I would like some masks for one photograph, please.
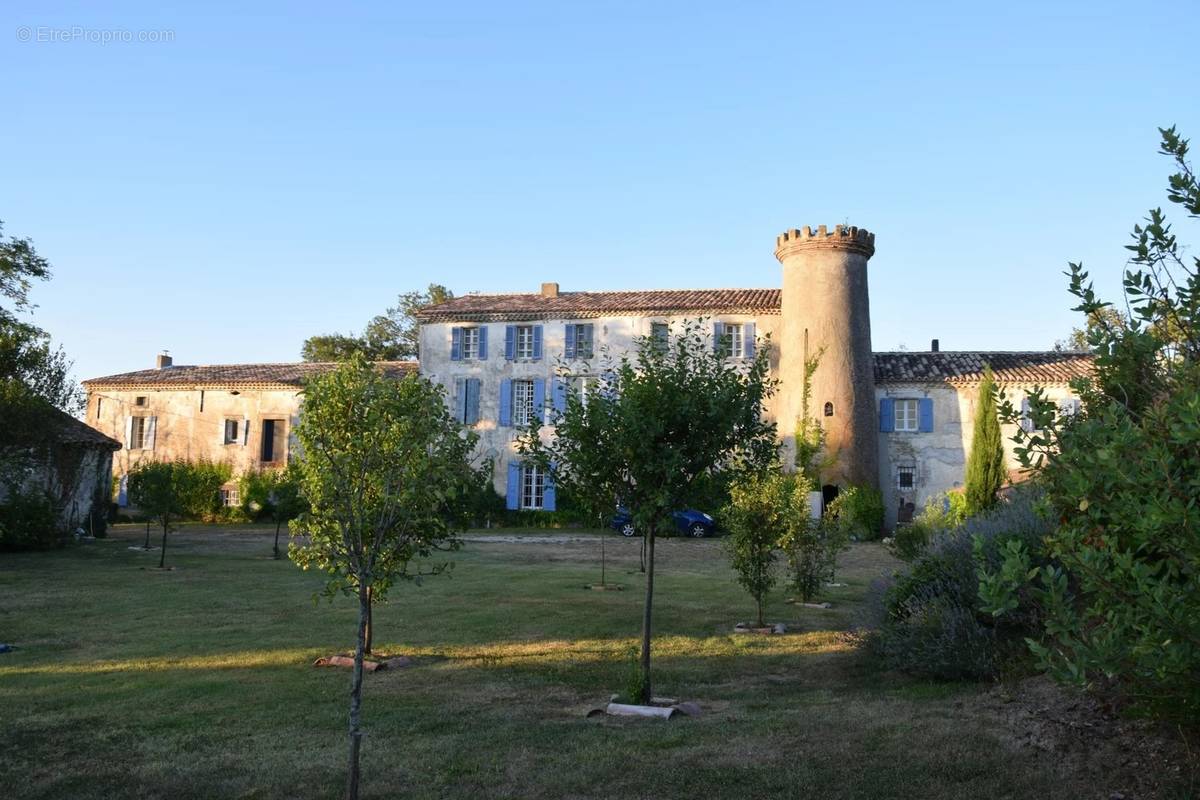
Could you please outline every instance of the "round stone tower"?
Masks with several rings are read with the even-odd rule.
[[[805,404],[805,362],[819,355],[819,364],[812,376],[807,405],[809,417],[825,430],[825,465],[821,483],[842,488],[857,484],[878,487],[878,431],[870,325],[867,264],[874,252],[874,234],[856,227],[838,225],[831,232],[823,225],[814,230],[809,227],[790,230],[777,237],[775,254],[782,265],[782,332],[780,350],[781,403],[778,424],[785,448],[785,463],[794,463],[795,435]]]

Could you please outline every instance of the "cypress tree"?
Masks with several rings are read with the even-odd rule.
[[[984,376],[979,389],[979,396],[975,411],[974,432],[965,478],[966,511],[968,515],[974,515],[995,505],[998,492],[1006,480],[1005,459],[998,416],[996,384],[990,366],[985,366]]]

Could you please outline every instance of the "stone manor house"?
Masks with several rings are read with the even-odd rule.
[[[668,337],[690,320],[703,319],[730,360],[744,360],[769,341],[771,371],[781,383],[767,410],[779,427],[786,463],[794,448],[795,423],[801,413],[804,364],[819,353],[808,408],[824,429],[831,463],[822,479],[825,498],[850,485],[872,485],[883,490],[891,526],[940,493],[962,486],[979,386],[985,364],[992,367],[1001,390],[1019,404],[1033,385],[1042,386],[1066,414],[1079,408],[1068,382],[1090,372],[1090,355],[1070,352],[940,351],[936,341],[924,352],[873,352],[871,344],[867,264],[875,249],[875,235],[856,226],[789,230],[776,239],[775,254],[782,266],[782,288],[596,292],[560,291],[558,283],[544,283],[536,294],[469,294],[419,311],[421,361],[384,364],[394,375],[415,369],[443,386],[454,415],[480,435],[480,454],[495,462],[494,485],[511,509],[555,509],[554,486],[535,466],[521,463],[513,446],[520,429],[573,391],[585,398],[595,385],[602,347],[615,354],[633,347],[636,337]],[[124,444],[113,460],[118,477],[143,458],[205,458],[232,462],[236,470],[285,464],[292,447],[290,431],[298,419],[303,377],[332,365],[307,363],[177,367],[160,355],[158,368],[87,380],[88,423]],[[236,503],[233,486],[226,488],[226,502]],[[1016,469],[1009,442],[1010,468]]]

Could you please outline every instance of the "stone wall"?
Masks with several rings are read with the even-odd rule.
[[[90,386],[88,392],[86,420],[91,426],[122,443],[123,447],[113,455],[113,469],[118,478],[142,461],[201,460],[230,464],[236,474],[264,466],[283,466],[294,447],[292,432],[298,421],[300,402],[298,391],[295,387],[264,389],[201,389],[185,388],[133,389]],[[131,449],[127,436],[127,417],[140,416],[154,419],[153,447]],[[263,422],[275,420],[274,461],[263,462]],[[225,443],[225,423],[227,419],[237,421],[237,440]]]

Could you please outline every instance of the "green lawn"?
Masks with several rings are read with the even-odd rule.
[[[593,592],[581,588],[598,577],[599,536],[566,543],[469,542],[451,576],[400,587],[376,614],[376,650],[418,655],[417,667],[367,676],[365,695],[364,794],[369,797],[446,797],[959,798],[1108,797],[1085,776],[1057,773],[1052,759],[1037,766],[970,702],[983,688],[924,684],[879,671],[844,632],[854,622],[869,581],[895,565],[879,545],[857,545],[845,555],[829,612],[786,605],[778,594],[767,614],[796,632],[779,638],[735,636],[730,627],[750,614],[751,604],[734,582],[719,541],[665,540],[659,545],[656,656],[656,693],[700,701],[707,714],[664,722],[584,718],[623,685],[640,618],[642,577],[636,572],[638,541],[606,540],[611,578],[627,585],[625,592]],[[270,557],[270,532],[263,528],[186,528],[170,538],[167,573],[156,570],[158,556],[128,549],[143,536],[138,526],[121,526],[109,539],[55,553],[0,555],[0,639],[20,648],[0,657],[0,767],[5,798],[335,797],[343,782],[348,671],[311,667],[314,658],[350,646],[356,609],[351,599],[313,602],[322,578]]]

